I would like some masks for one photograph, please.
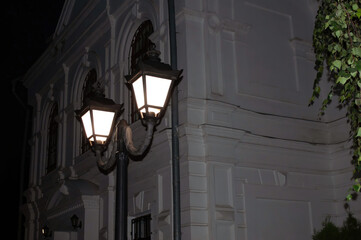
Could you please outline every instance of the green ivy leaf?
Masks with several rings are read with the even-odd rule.
[[[361,60],[359,60],[356,64],[356,66],[355,66],[358,71],[361,71]]]
[[[357,106],[361,106],[361,99],[357,99],[356,98],[355,103]]]
[[[339,38],[341,36],[342,32],[341,30],[337,30],[335,33],[335,35]]]
[[[340,83],[340,84],[344,85],[350,77],[343,77],[341,76],[337,78],[336,83]]]
[[[350,56],[347,61],[348,66],[349,65],[352,65],[354,61],[352,57],[353,56]]]
[[[312,103],[320,94],[319,84],[322,79],[324,62],[326,62],[328,68],[331,72],[330,79],[335,79],[338,86],[336,91],[335,86],[331,84],[330,94],[323,100],[320,111],[320,115],[323,115],[331,100],[333,93],[337,93],[338,99],[341,104],[347,108],[347,115],[353,136],[353,159],[358,161],[353,161],[356,173],[361,172],[361,98],[360,94],[361,82],[361,26],[360,22],[361,16],[361,2],[358,0],[345,1],[325,0],[320,0],[320,4],[316,17],[313,34],[313,44],[316,61],[315,64],[316,76],[313,87],[313,93],[309,103]],[[355,182],[349,190],[348,200],[352,199],[351,191],[361,192],[361,185],[360,187],[361,177],[356,177]]]
[[[361,57],[361,48],[359,47],[356,47],[352,48],[352,54],[356,55],[357,56]]]
[[[349,68],[348,71],[349,71],[351,76],[354,77],[356,77],[357,73],[357,69],[355,68]]]
[[[342,48],[340,44],[335,44],[334,49],[335,51],[339,52],[343,49]]]
[[[356,16],[359,18],[361,18],[361,8],[359,8],[358,10],[357,8]]]
[[[342,62],[340,60],[336,60],[332,62],[332,65],[336,67],[338,69],[342,68],[341,67]]]
[[[355,184],[354,186],[353,184],[353,188],[355,192],[360,192],[361,188],[360,184]]]
[[[349,201],[352,200],[352,195],[350,194],[348,194],[346,198],[348,202]]]
[[[340,4],[338,7],[338,10],[336,12],[336,16],[339,17],[341,16],[343,12],[341,8],[339,8]]]
[[[315,95],[319,95],[320,91],[320,86],[316,86],[314,91],[315,93]]]

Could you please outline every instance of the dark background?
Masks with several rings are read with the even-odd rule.
[[[1,14],[2,32],[2,66],[3,75],[2,98],[3,111],[0,116],[4,118],[1,132],[3,136],[2,141],[3,144],[1,181],[3,186],[2,203],[5,223],[3,234],[8,232],[9,239],[16,239],[15,233],[19,232],[18,225],[18,215],[20,190],[21,168],[21,160],[24,156],[25,168],[23,173],[24,181],[24,188],[28,188],[28,183],[29,161],[30,157],[28,151],[23,154],[24,144],[24,132],[27,124],[31,125],[31,116],[27,121],[26,116],[26,110],[27,92],[21,83],[22,77],[41,55],[52,41],[52,37],[56,27],[65,0],[22,0],[18,1],[4,1],[2,4],[3,13]]]

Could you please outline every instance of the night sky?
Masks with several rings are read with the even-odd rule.
[[[6,114],[1,114],[5,119],[6,125],[2,128],[3,135],[7,137],[2,141],[4,150],[2,160],[3,162],[1,176],[3,187],[2,199],[4,210],[9,210],[5,217],[6,229],[9,233],[13,233],[17,232],[20,169],[20,165],[25,125],[25,110],[12,92],[15,79],[21,78],[26,72],[42,54],[50,43],[58,21],[65,0],[33,0],[29,1],[21,0],[19,1],[3,1],[2,6],[1,22],[3,26],[2,29],[2,37],[5,42],[2,46],[2,68],[5,79],[1,80],[6,84],[2,88],[4,94],[2,94],[2,101],[5,106]],[[26,90],[18,83],[15,88],[18,96],[26,101]],[[10,239],[16,239],[16,236],[9,234]],[[25,169],[26,174],[29,170]]]

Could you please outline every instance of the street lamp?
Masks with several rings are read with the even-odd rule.
[[[131,76],[126,76],[128,86],[133,92],[135,97],[137,108],[141,116],[142,122],[150,117],[156,117],[159,121],[164,114],[167,105],[173,88],[179,81],[182,70],[172,70],[170,65],[162,63],[159,58],[160,52],[154,49],[149,51],[148,51],[146,59],[139,63],[139,71]]]
[[[79,120],[81,120],[86,138],[94,151],[102,153],[106,150],[109,143],[115,126],[116,120],[123,111],[122,106],[124,105],[116,104],[113,100],[105,98],[99,85],[98,88],[94,89],[92,93],[85,98],[83,107],[79,110],[75,111],[77,116]]]
[[[85,135],[90,145],[92,150],[96,153],[98,166],[100,170],[106,173],[112,170],[115,164],[117,165],[116,184],[116,209],[115,232],[115,240],[127,240],[127,168],[129,160],[127,155],[138,156],[143,155],[150,143],[153,136],[154,126],[160,123],[162,117],[168,104],[173,88],[181,78],[182,71],[176,70],[172,70],[168,64],[161,63],[159,57],[160,52],[153,49],[148,52],[146,57],[139,65],[139,71],[131,76],[126,76],[127,84],[133,92],[143,124],[147,126],[147,132],[142,145],[137,148],[133,144],[131,128],[125,120],[120,120],[119,117],[123,111],[123,104],[117,104],[112,100],[105,97],[99,87],[92,94],[88,95],[83,107],[79,110],[75,111],[77,117],[82,123]],[[114,146],[111,155],[108,159],[104,159],[103,153],[108,147],[110,143]]]

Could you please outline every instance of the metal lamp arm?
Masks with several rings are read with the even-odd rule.
[[[126,150],[130,155],[135,156],[142,156],[150,144],[152,140],[154,129],[155,124],[156,126],[156,120],[152,118],[146,119],[147,127],[147,132],[143,142],[138,148],[135,147],[133,142],[132,135],[132,131],[128,123],[124,120],[120,120],[115,129],[116,132],[113,135],[112,146],[113,148],[110,155],[109,159],[104,159],[100,149],[95,150],[97,158],[97,162],[98,168],[106,172],[113,168],[116,163],[117,157],[116,158],[117,153]],[[123,143],[126,149],[122,149]]]
[[[115,128],[115,134],[113,134],[113,137],[111,142],[112,146],[112,150],[109,158],[108,159],[104,159],[103,155],[102,157],[102,152],[98,149],[95,150],[97,158],[97,162],[98,168],[106,172],[111,169],[113,168],[113,167],[116,163],[116,155],[118,143],[118,141],[116,138],[118,130],[118,128]]]
[[[154,129],[154,127],[156,123],[155,119],[152,118],[146,119],[147,129],[146,135],[142,144],[137,148],[134,145],[132,137],[132,131],[130,127],[125,120],[121,120],[118,125],[118,129],[120,129],[120,136],[122,141],[124,142],[126,149],[130,155],[135,156],[142,156],[150,144],[152,140]]]

